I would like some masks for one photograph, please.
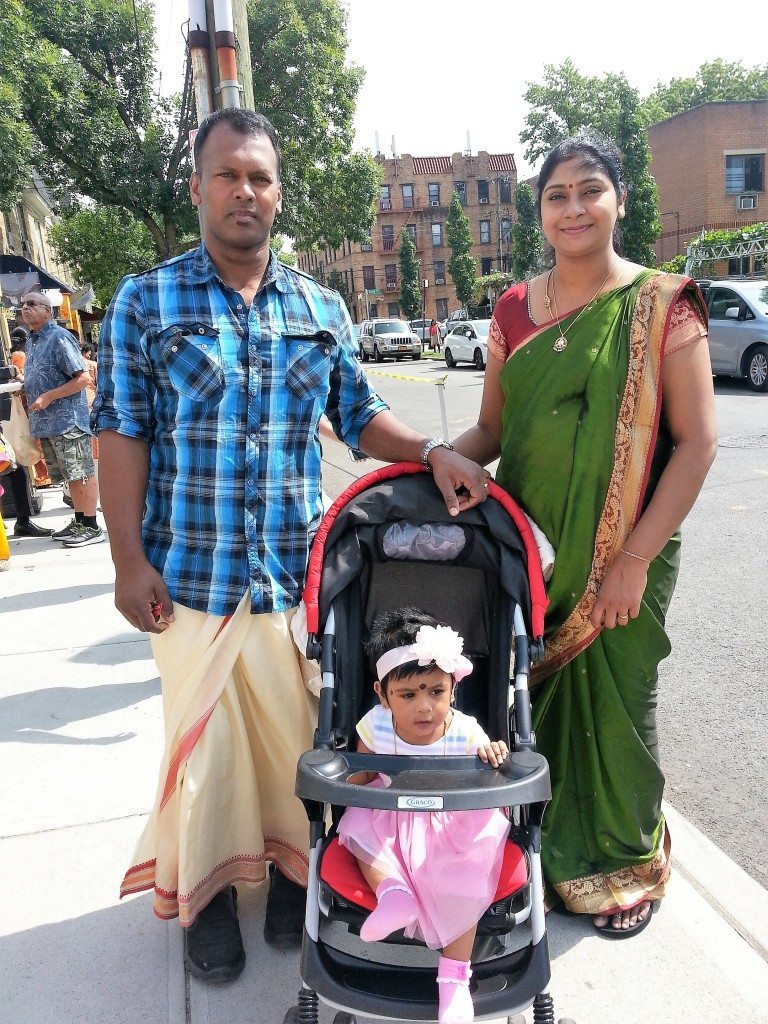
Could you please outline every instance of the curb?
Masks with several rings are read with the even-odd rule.
[[[673,867],[712,907],[764,960],[768,963],[768,891],[752,878],[718,847],[668,804],[663,802],[663,812],[669,825],[673,847]]]

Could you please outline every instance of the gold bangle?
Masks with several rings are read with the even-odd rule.
[[[642,561],[650,566],[651,560],[643,556],[636,553],[630,551],[622,547],[619,552],[629,556]]]

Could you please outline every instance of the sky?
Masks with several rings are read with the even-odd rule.
[[[584,75],[621,71],[644,96],[659,81],[692,75],[702,63],[718,58],[751,66],[768,62],[765,44],[765,0],[742,0],[727,18],[723,4],[700,0],[697,6],[675,0],[646,0],[630,5],[612,0],[569,2],[556,0],[340,0],[348,12],[348,59],[366,70],[355,117],[356,148],[375,150],[377,132],[382,153],[391,156],[393,135],[398,153],[432,157],[466,150],[468,130],[472,151],[513,152],[521,179],[532,173],[518,138],[528,109],[522,97],[529,82],[541,81],[545,64],[559,64],[570,56]],[[179,88],[183,64],[182,23],[187,19],[187,0],[156,0],[158,61],[163,73],[163,92]]]

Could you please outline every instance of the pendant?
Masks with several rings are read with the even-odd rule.
[[[568,344],[567,338],[565,336],[561,336],[555,343],[552,350],[558,353],[563,352],[566,348]]]

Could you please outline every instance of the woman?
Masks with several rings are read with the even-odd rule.
[[[664,778],[659,767],[655,721],[657,665],[671,650],[663,625],[678,570],[679,527],[695,501],[715,454],[716,436],[712,379],[706,340],[706,314],[699,291],[691,280],[650,270],[620,258],[614,246],[614,226],[625,216],[625,194],[618,151],[608,140],[582,134],[559,145],[546,160],[539,177],[539,212],[544,234],[554,250],[553,269],[506,292],[496,306],[490,332],[483,398],[478,423],[455,442],[458,451],[484,465],[501,455],[497,477],[541,527],[558,552],[549,591],[545,657],[534,676],[535,725],[539,748],[549,758],[554,793],[545,818],[542,854],[546,875],[568,910],[591,915],[598,930],[612,938],[635,934],[648,924],[655,902],[663,896],[670,865],[670,842],[661,811]]]

